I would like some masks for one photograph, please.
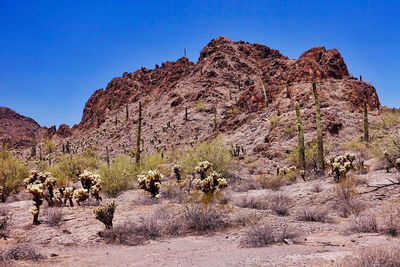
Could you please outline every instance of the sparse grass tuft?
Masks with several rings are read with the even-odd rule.
[[[24,260],[29,260],[36,261],[40,260],[44,258],[41,254],[37,253],[33,247],[26,245],[19,245],[5,251],[0,252],[0,262],[4,264],[6,267],[9,263],[11,265],[13,261]]]
[[[272,211],[273,211],[278,215],[282,216],[286,216],[289,215],[289,211],[292,204],[292,199],[289,197],[285,195],[281,194],[276,194],[269,197],[269,200]]]
[[[349,222],[348,229],[349,232],[358,233],[375,233],[379,231],[376,215],[370,212],[366,212],[368,213],[362,213],[357,216],[352,215]]]
[[[235,201],[234,205],[243,208],[248,208],[253,209],[264,210],[268,208],[267,201],[267,196],[261,196],[257,197],[253,196],[242,196]]]
[[[63,220],[64,214],[61,208],[48,208],[45,215],[46,217],[46,223],[51,226],[59,226]]]
[[[286,239],[294,239],[299,236],[299,234],[290,229],[286,226],[275,228],[269,224],[264,224],[262,225],[253,225],[248,228],[241,240],[241,244],[246,247],[264,247],[275,243],[282,242]]]

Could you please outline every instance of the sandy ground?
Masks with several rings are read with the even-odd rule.
[[[298,222],[294,215],[296,210],[306,205],[319,205],[327,207],[331,205],[334,185],[329,179],[300,182],[281,188],[280,193],[285,193],[294,200],[289,216],[277,216],[270,210],[257,210],[234,207],[233,212],[255,212],[265,221],[274,224],[286,224],[302,234],[296,243],[291,245],[281,243],[261,248],[246,248],[241,245],[240,241],[247,226],[233,227],[217,232],[200,235],[190,235],[149,241],[142,245],[132,246],[106,244],[98,234],[104,227],[99,221],[95,220],[91,206],[77,207],[63,207],[65,214],[63,223],[58,227],[51,227],[44,223],[38,226],[31,226],[31,217],[28,211],[31,201],[23,200],[4,204],[13,214],[12,230],[9,239],[0,241],[0,247],[4,249],[20,244],[29,244],[47,258],[38,262],[26,261],[16,261],[16,266],[334,266],[347,256],[355,254],[360,248],[388,244],[400,244],[399,239],[378,233],[364,233],[348,234],[345,230],[349,219],[339,217],[332,209],[330,222]],[[114,221],[115,225],[127,219],[135,219],[138,215],[150,212],[161,204],[142,206],[136,206],[131,203],[139,194],[139,190],[130,190],[117,198],[118,206]],[[399,189],[383,189],[375,193],[361,195],[360,198],[371,208],[376,208],[388,201],[399,197]],[[397,174],[386,174],[383,170],[358,176],[374,183],[384,182],[388,178],[392,178]],[[276,193],[266,189],[259,189],[246,192],[230,192],[233,202],[244,195],[256,197]],[[315,183],[321,183],[323,191],[315,194],[311,189]],[[363,186],[359,186],[359,192],[367,189]]]

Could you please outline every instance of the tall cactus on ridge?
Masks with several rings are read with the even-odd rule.
[[[303,180],[305,181],[305,172],[306,168],[305,159],[305,153],[304,138],[304,134],[303,129],[302,120],[300,112],[299,103],[297,102],[295,102],[295,106],[297,118],[298,126],[298,141],[299,157],[300,173]]]
[[[320,175],[323,174],[324,170],[324,163],[325,165],[324,158],[323,139],[321,121],[320,108],[318,95],[315,80],[312,84],[313,91],[315,100],[316,116],[317,137],[317,165],[319,170],[318,171]]]
[[[135,157],[137,165],[138,164],[140,164],[140,160],[141,146],[141,124],[142,118],[141,113],[142,111],[141,102],[139,102],[138,120],[137,137],[136,149],[137,149]]]
[[[364,140],[365,142],[369,142],[369,127],[368,116],[367,103],[365,99],[364,104]]]

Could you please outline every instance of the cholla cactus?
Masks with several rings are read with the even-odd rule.
[[[54,194],[55,185],[57,180],[48,172],[44,173],[40,172],[32,172],[28,178],[24,179],[24,183],[26,184],[26,192],[32,195],[32,199],[35,205],[30,210],[33,216],[33,224],[39,224],[38,216],[39,216],[40,207],[43,203],[43,199],[46,199],[49,205],[52,206],[56,201]],[[48,190],[45,192],[46,188]]]
[[[0,186],[0,197],[3,193],[3,188],[4,187]]]
[[[112,222],[113,220],[113,216],[117,205],[114,201],[110,201],[112,202],[109,202],[104,205],[98,205],[100,206],[94,208],[93,211],[93,212],[98,220],[105,224],[106,229],[108,229],[112,228],[113,224]]]
[[[179,165],[175,164],[172,169],[174,173],[178,183],[181,181],[181,173],[180,175],[181,167]]]
[[[65,206],[68,200],[70,205],[72,208],[73,206],[73,198],[75,189],[76,188],[72,187],[63,188],[65,187],[58,189],[57,195],[58,199],[62,200],[62,201]]]
[[[208,176],[208,177],[202,180],[201,179],[197,179],[193,182],[195,183],[195,188],[200,190],[204,192],[205,193],[213,193],[224,188],[228,186],[226,179],[222,178],[222,175],[214,171]]]
[[[295,171],[298,169],[294,166],[289,167],[285,167],[281,168],[278,164],[277,169],[277,175],[282,176],[284,176],[295,173]]]
[[[354,168],[353,164],[352,164],[356,157],[354,154],[346,153],[345,155],[337,156],[338,157],[332,156],[330,158],[329,163],[331,167],[331,171],[330,174],[334,175],[334,178],[335,182],[340,182],[340,180],[345,179],[348,171]]]
[[[150,193],[152,197],[157,198],[159,198],[159,191],[161,187],[161,181],[163,177],[161,173],[158,171],[149,170],[146,174],[142,174],[137,176],[138,183],[139,185],[138,187]]]
[[[80,180],[83,188],[87,190],[92,196],[96,198],[96,200],[101,200],[101,196],[100,198],[99,193],[101,190],[101,180],[99,176],[85,170],[82,174],[79,175],[78,180]]]
[[[86,189],[77,189],[79,190],[75,190],[73,194],[73,198],[76,199],[78,205],[80,206],[80,203],[88,199],[89,195],[89,191]]]
[[[206,179],[206,174],[207,170],[213,165],[211,163],[207,161],[202,161],[204,162],[198,162],[197,166],[195,167],[195,171],[200,174],[201,181],[202,180]]]

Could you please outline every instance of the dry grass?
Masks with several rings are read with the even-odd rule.
[[[151,196],[149,193],[141,191],[138,197],[132,201],[132,204],[136,206],[149,205],[154,205],[160,203],[160,200],[157,199],[152,197]]]
[[[292,204],[292,199],[289,197],[283,194],[277,194],[270,196],[269,199],[271,210],[275,212],[276,214],[281,216],[285,216],[289,215],[289,211]]]
[[[234,205],[243,208],[248,208],[253,209],[264,210],[268,208],[267,197],[268,196],[261,196],[257,197],[253,196],[243,196],[239,198],[234,202]]]
[[[267,246],[271,244],[282,242],[286,239],[296,239],[299,235],[298,233],[293,231],[286,226],[276,228],[269,224],[264,224],[262,225],[251,225],[245,233],[241,240],[241,244],[246,247],[263,247]]]
[[[362,213],[357,216],[352,215],[349,222],[348,229],[346,229],[350,232],[357,233],[375,233],[379,231],[379,229],[376,216],[374,213],[368,212],[366,213]]]
[[[304,207],[299,210],[296,214],[296,219],[300,221],[321,222],[327,222],[331,220],[328,209],[327,209],[323,207],[312,206],[310,207]]]
[[[362,250],[354,257],[346,257],[339,266],[354,267],[396,267],[400,266],[400,249],[395,246],[377,246],[375,247],[370,247]]]
[[[317,193],[322,192],[323,190],[322,185],[319,183],[315,184],[314,184],[311,189],[312,192]]]
[[[48,208],[45,214],[46,219],[46,223],[51,226],[59,226],[62,222],[64,217],[64,213],[62,209],[60,208]]]

